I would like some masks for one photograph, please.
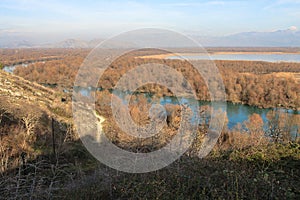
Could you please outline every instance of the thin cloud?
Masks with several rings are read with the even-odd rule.
[[[184,7],[199,6],[215,5],[225,5],[226,2],[224,1],[209,1],[207,2],[193,2],[177,3],[172,3],[160,4],[163,6],[178,7]]]
[[[15,33],[20,32],[14,29],[0,29],[0,34],[3,33]]]
[[[283,4],[300,4],[300,0],[278,0],[277,3],[282,5]]]
[[[291,5],[300,4],[300,0],[276,0],[278,1],[274,1],[274,3],[268,4],[270,5],[264,7],[263,9],[266,10],[281,6],[286,5]]]
[[[294,31],[298,30],[297,29],[297,27],[296,26],[293,26],[289,27],[289,30]]]
[[[225,1],[211,1],[206,3],[209,5],[225,5]]]

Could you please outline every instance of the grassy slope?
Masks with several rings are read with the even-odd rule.
[[[12,111],[16,109],[24,109],[22,105],[26,105],[32,106],[32,109],[37,108],[44,112],[48,115],[53,117],[59,120],[66,122],[70,121],[71,102],[61,102],[61,97],[64,97],[64,94],[55,91],[38,84],[26,80],[18,76],[13,75],[0,70],[0,90],[2,101],[3,108],[8,109],[12,109]],[[63,108],[65,113],[54,112],[60,108]],[[13,114],[18,114],[17,112]]]

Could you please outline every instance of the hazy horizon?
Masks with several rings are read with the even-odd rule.
[[[270,32],[278,30],[288,30],[297,31],[300,24],[299,0],[279,0],[273,1],[267,0],[261,1],[257,0],[251,1],[234,0],[224,1],[220,0],[186,1],[149,1],[145,0],[139,1],[97,1],[91,0],[83,2],[81,1],[60,1],[56,0],[52,1],[24,0],[4,0],[0,2],[0,7],[2,11],[0,15],[0,37],[17,38],[23,38],[27,40],[32,40],[38,43],[57,42],[71,38],[86,40],[102,38],[107,38],[122,32],[140,28],[161,28],[174,30],[189,35],[216,37],[225,36],[243,32]]]

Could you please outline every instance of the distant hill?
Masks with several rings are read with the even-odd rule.
[[[33,41],[25,39],[19,38],[7,37],[0,37],[0,48],[32,48],[36,45]]]
[[[268,32],[244,32],[225,36],[217,37],[211,37],[209,36],[205,37],[195,33],[188,35],[197,41],[203,46],[228,47],[300,47],[300,31],[293,29],[287,29],[285,30],[280,30]],[[101,42],[105,39],[96,39],[88,41],[77,39],[68,39],[60,42],[52,43],[45,43],[37,42],[32,38],[13,37],[12,35],[7,35],[0,37],[0,48],[94,48]],[[122,41],[116,41],[110,44],[109,48],[119,48],[131,46],[134,46],[135,42],[135,38],[130,37],[125,39]],[[181,46],[185,44],[175,44],[171,38],[170,41],[163,41],[163,43],[169,45],[169,47],[188,47],[186,46]],[[152,41],[145,41],[145,43],[151,44]]]
[[[85,41],[76,39],[67,39],[69,40],[65,40],[58,43],[50,44],[43,45],[43,47],[52,48],[90,48],[89,43]]]
[[[300,31],[286,30],[277,30],[279,31],[267,32],[247,32],[230,35],[225,37],[219,38],[215,41],[215,45],[213,42],[209,45],[222,46],[257,46],[255,47],[263,46],[267,46],[280,47],[284,46],[289,47],[299,47],[300,45]]]

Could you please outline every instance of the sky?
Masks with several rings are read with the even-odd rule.
[[[195,34],[205,36],[223,36],[241,32],[256,31],[260,32],[289,29],[297,30],[300,25],[300,0],[209,0],[188,1],[178,0],[172,1],[142,0],[138,1],[132,0],[113,0],[107,1],[95,0],[0,0],[0,37],[4,35],[25,35],[38,38],[40,37],[57,38],[87,38],[91,39],[96,38],[110,37],[122,32],[140,28],[164,28],[173,30],[188,34]]]

